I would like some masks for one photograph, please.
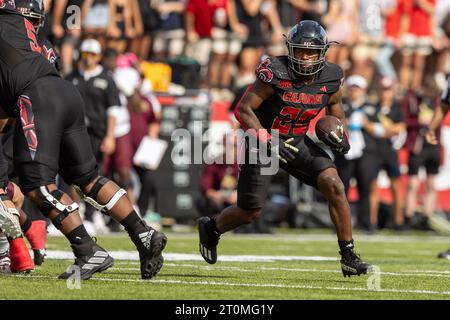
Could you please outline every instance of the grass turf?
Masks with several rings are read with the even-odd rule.
[[[220,262],[211,266],[202,261],[178,261],[166,259],[164,267],[156,277],[148,282],[140,280],[138,261],[115,260],[115,266],[100,274],[95,274],[91,280],[81,282],[81,289],[69,289],[66,282],[55,279],[73,262],[69,260],[57,260],[47,259],[42,266],[29,275],[0,276],[0,299],[164,299],[185,300],[210,299],[274,299],[278,300],[317,299],[450,299],[450,261],[436,258],[437,253],[448,249],[450,238],[433,236],[425,233],[398,235],[384,233],[380,236],[355,235],[356,249],[365,260],[380,267],[379,287],[368,287],[368,281],[373,284],[377,278],[372,274],[346,278],[342,276],[338,261],[314,261],[308,260],[253,262]],[[221,255],[308,256],[339,258],[335,236],[325,231],[311,231],[297,230],[293,232],[259,236],[226,234],[219,244],[219,260]],[[196,232],[179,234],[167,232],[169,240],[165,253],[178,253],[199,254]],[[106,249],[112,251],[122,250],[131,251],[135,248],[123,233],[115,236],[99,236],[98,243]],[[47,250],[70,250],[67,240],[61,237],[49,237]]]

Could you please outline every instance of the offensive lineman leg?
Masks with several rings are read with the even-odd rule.
[[[160,270],[163,264],[163,259],[162,252],[166,244],[167,240],[165,235],[149,227],[139,216],[135,211],[130,200],[126,195],[126,191],[118,187],[117,184],[105,177],[98,176],[82,187],[80,194],[84,200],[104,213],[109,215],[124,226],[137,249],[139,253],[141,265],[141,277],[144,279],[149,279],[156,275]]]
[[[74,267],[79,268],[80,276],[81,280],[87,280],[96,272],[101,272],[112,266],[114,261],[105,250],[96,244],[88,234],[81,220],[78,210],[78,206],[68,195],[57,189],[56,184],[50,184],[27,193],[27,196],[38,205],[43,214],[49,218],[55,226],[58,229],[64,234],[71,244],[74,254],[76,258]],[[58,279],[68,279],[76,270],[71,269],[60,275]]]

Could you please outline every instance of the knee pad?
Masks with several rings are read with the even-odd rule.
[[[102,188],[106,185],[106,183],[111,180],[105,177],[100,176],[95,182],[92,188],[89,192],[84,193],[79,186],[73,186],[82,199],[89,204],[106,215],[114,206],[119,200],[122,196],[126,194],[125,190],[121,188],[113,195],[107,203],[103,205],[98,203],[97,200],[98,194]]]
[[[75,202],[69,205],[64,204],[60,202],[61,199],[64,194],[61,190],[56,189],[50,192],[45,185],[39,188],[39,192],[43,200],[43,202],[39,209],[40,209],[44,216],[48,217],[48,216],[52,210],[56,209],[59,213],[52,221],[56,228],[60,229],[63,220],[71,213],[75,211],[79,208],[78,204]]]

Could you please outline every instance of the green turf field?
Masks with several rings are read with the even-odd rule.
[[[356,247],[363,259],[380,267],[380,273],[344,279],[340,270],[335,236],[327,231],[313,231],[295,230],[295,231],[256,236],[227,234],[222,238],[219,248],[219,262],[212,267],[199,259],[197,233],[167,233],[169,241],[165,251],[166,262],[158,276],[149,281],[140,281],[138,261],[116,259],[115,266],[100,274],[96,274],[91,280],[82,282],[78,290],[75,283],[55,279],[73,262],[67,259],[47,259],[43,266],[30,275],[0,276],[0,299],[186,299],[190,300],[205,299],[406,299],[450,299],[450,260],[436,259],[437,253],[450,248],[450,238],[423,233],[396,235],[388,232],[375,236],[355,235]],[[133,253],[133,246],[124,233],[116,236],[98,236],[98,243],[113,253],[127,256]],[[48,244],[49,255],[68,254],[70,248],[63,237],[49,237]]]

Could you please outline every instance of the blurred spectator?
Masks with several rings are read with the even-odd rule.
[[[378,94],[380,100],[376,107],[375,114],[368,115],[368,119],[364,126],[364,130],[368,133],[365,137],[366,145],[365,153],[369,147],[373,149],[369,151],[373,157],[373,165],[376,167],[377,175],[379,170],[385,170],[390,180],[393,199],[394,229],[399,230],[404,228],[404,220],[403,203],[400,192],[400,168],[397,151],[403,144],[406,131],[406,127],[403,121],[403,116],[401,108],[395,101],[395,83],[393,79],[387,78],[382,78],[378,85]],[[370,214],[372,229],[376,229],[378,221],[379,200],[378,195],[378,187],[377,180],[374,180],[370,192]]]
[[[374,165],[374,156],[373,152],[377,153],[376,147],[370,139],[367,140],[368,133],[363,130],[363,125],[367,114],[372,116],[375,111],[375,107],[367,102],[366,93],[368,86],[367,80],[363,77],[359,75],[351,75],[346,82],[349,93],[349,100],[344,102],[343,105],[348,124],[349,138],[351,149],[345,156],[336,155],[336,163],[338,171],[347,192],[350,186],[350,178],[355,177],[357,184],[358,195],[357,220],[357,227],[369,231],[371,226],[369,217],[370,209],[369,195],[372,183],[376,178],[376,169]]]
[[[112,114],[115,109],[120,108],[121,103],[119,98],[119,94],[113,79],[105,69],[99,64],[102,50],[99,42],[93,39],[88,39],[83,41],[80,49],[81,55],[78,67],[67,79],[73,83],[79,91],[84,101],[85,107],[85,117],[87,129],[94,154],[100,167],[103,160],[104,154],[109,155],[115,151],[116,145],[114,134],[116,120]],[[85,215],[88,220],[92,220],[93,207],[87,206]]]
[[[186,55],[194,59],[202,66],[203,86],[208,86],[206,79],[212,45],[212,33],[216,11],[223,12],[227,7],[227,0],[188,0],[186,11],[186,34],[187,38],[186,51]]]
[[[296,205],[290,198],[289,182],[290,178],[289,174],[283,170],[279,170],[277,174],[272,179],[268,191],[268,200],[261,214],[261,220],[257,220],[251,224],[255,226],[257,232],[270,233],[269,224],[281,227],[290,228],[299,227],[296,217],[297,213]]]
[[[83,36],[86,38],[94,38],[101,43],[102,47],[106,47],[106,36],[109,23],[109,9],[108,0],[86,0],[85,3],[89,3],[90,7],[86,14],[85,18],[83,22]]]
[[[202,197],[197,202],[197,208],[202,216],[205,215],[211,216],[220,213],[224,208],[237,202],[237,180],[239,168],[237,158],[237,135],[229,134],[224,137],[223,148],[224,152],[210,164],[206,164],[204,168],[201,180],[201,185]]]
[[[368,82],[371,83],[375,69],[375,61],[379,52],[379,48],[383,42],[384,34],[384,19],[383,10],[392,10],[395,6],[395,1],[389,0],[365,0],[363,1],[359,1],[358,24],[358,39],[352,51],[352,59],[353,63],[352,70],[352,74],[359,74],[365,77]]]
[[[450,45],[450,1],[446,0],[437,0],[434,21],[434,29],[433,46],[437,53],[436,67],[436,71],[434,75],[434,79],[439,89],[443,91],[447,88],[447,82],[445,77],[446,73],[450,73],[450,57],[449,53]]]
[[[114,136],[116,143],[116,148],[112,154],[105,155],[103,163],[103,173],[113,178],[118,184],[122,188],[126,190],[129,198],[134,204],[133,193],[133,187],[131,177],[132,159],[133,153],[130,132],[130,117],[127,106],[129,97],[133,95],[136,87],[140,82],[140,75],[134,68],[129,67],[114,69],[114,80],[120,93],[121,105],[110,110],[109,114],[115,118],[115,123]]]
[[[410,224],[414,226],[418,223],[425,228],[429,228],[427,219],[433,214],[436,207],[436,192],[434,184],[434,180],[435,176],[438,172],[440,163],[440,146],[428,143],[425,139],[427,129],[432,120],[437,100],[437,96],[433,94],[409,90],[406,94],[402,103],[408,134],[407,140],[405,145],[409,152],[408,170],[409,182],[406,207],[406,216]],[[423,199],[423,206],[421,221],[411,221],[416,213],[418,204],[418,193],[420,185],[419,169],[425,167],[426,177],[426,188]]]
[[[134,155],[144,137],[148,136],[152,138],[158,138],[159,134],[159,121],[153,109],[153,106],[149,99],[148,99],[140,93],[139,85],[137,86],[132,96],[128,98],[128,108],[130,115],[130,120],[131,128],[130,132],[133,154]],[[134,165],[134,169],[138,176],[141,184],[141,188],[137,202],[137,204],[142,216],[158,210],[157,201],[157,189],[153,171],[139,166]],[[149,206],[152,202],[153,207]]]
[[[139,17],[140,17],[142,28],[142,33],[138,33],[137,37],[132,40],[131,43],[130,51],[134,52],[138,56],[139,60],[145,60],[149,58],[150,50],[152,43],[152,39],[157,31],[160,27],[160,21],[159,16],[156,10],[151,6],[152,0],[138,0],[134,2],[138,5],[138,9],[135,9],[135,14],[139,14],[139,16],[136,16],[136,23],[140,24],[139,23]]]
[[[358,37],[358,5],[357,0],[330,0],[328,13],[323,17],[322,22],[326,26],[328,38],[329,41],[335,41],[339,43],[331,46],[327,54],[327,58],[330,62],[338,64],[345,70],[349,69],[350,65],[349,58],[350,47],[354,44]]]
[[[249,35],[243,45],[243,48],[240,54],[239,65],[238,78],[245,78],[254,79],[254,71],[265,49],[266,41],[265,37],[263,33],[262,24],[263,17],[261,11],[270,9],[270,4],[261,0],[235,0],[237,14],[238,16],[239,22],[246,26]]]
[[[39,28],[38,33],[38,43],[40,43],[45,39],[49,40],[53,43],[54,41],[52,31],[52,16],[53,4],[53,0],[44,0],[45,20],[45,22],[43,26]]]
[[[248,32],[247,27],[239,22],[234,1],[235,0],[228,0],[226,3],[226,8],[219,8],[215,11],[214,26],[212,33],[213,37],[211,61],[210,62],[208,79],[210,87],[212,88],[212,93],[213,98],[218,95],[221,98],[229,99],[231,95],[229,90],[231,86],[233,67],[237,57],[242,48],[243,39],[247,38]]]
[[[266,36],[266,44],[265,52],[271,55],[282,55],[287,53],[287,50],[285,42],[285,35],[290,29],[287,30],[282,23],[278,12],[276,4],[276,0],[266,0],[263,4],[261,8],[261,12],[264,18],[263,23],[263,32]],[[278,52],[272,49],[275,48],[283,48]]]
[[[400,23],[401,45],[401,51],[402,59],[400,71],[400,82],[402,90],[407,90],[409,89],[418,90],[422,88],[423,73],[425,68],[426,57],[432,53],[432,22],[435,8],[436,0],[399,0],[400,4],[401,24]]]
[[[55,45],[60,48],[62,63],[63,61],[63,74],[66,75],[72,72],[73,66],[75,48],[78,47],[81,36],[81,30],[84,14],[88,11],[92,1],[74,0],[59,0],[54,2],[54,6],[52,24],[52,31],[54,38]],[[77,13],[81,13],[80,19],[77,19]]]
[[[384,19],[384,41],[381,46],[375,61],[378,70],[382,77],[386,77],[392,79],[397,79],[397,73],[392,63],[391,59],[399,45],[400,14],[399,7],[399,0],[392,0],[381,7],[381,15]]]
[[[282,0],[276,0],[276,9],[278,13],[280,21],[281,27],[281,34],[287,34],[292,27],[299,22],[302,15],[302,10],[309,6],[307,0],[290,1]],[[273,42],[269,44],[266,51],[268,55],[274,56],[283,55],[287,54],[287,50],[284,36],[277,42]]]
[[[137,0],[108,0],[110,16],[110,19],[107,32],[109,37],[108,47],[113,48],[120,53],[124,53],[127,49],[128,41],[130,41],[136,37],[140,37],[143,33],[143,25],[138,3]]]
[[[295,7],[301,10],[301,20],[312,20],[321,23],[322,16],[326,13],[328,5],[328,0],[290,0],[289,2]],[[294,25],[300,20],[297,18]]]
[[[102,61],[102,64],[105,70],[113,75],[114,72],[117,66],[118,52],[114,49],[108,48],[104,50]]]
[[[443,90],[440,103],[435,111],[433,118],[431,122],[428,127],[426,137],[427,142],[431,144],[438,144],[439,142],[436,134],[436,130],[440,127],[450,108],[450,75],[447,79],[447,84],[445,89]]]
[[[186,0],[158,0],[156,1],[152,1],[152,6],[158,14],[160,25],[156,32],[153,47],[154,59],[162,61],[168,58],[175,58],[183,53],[185,41],[184,42],[185,32],[183,24],[183,15],[186,5]]]

